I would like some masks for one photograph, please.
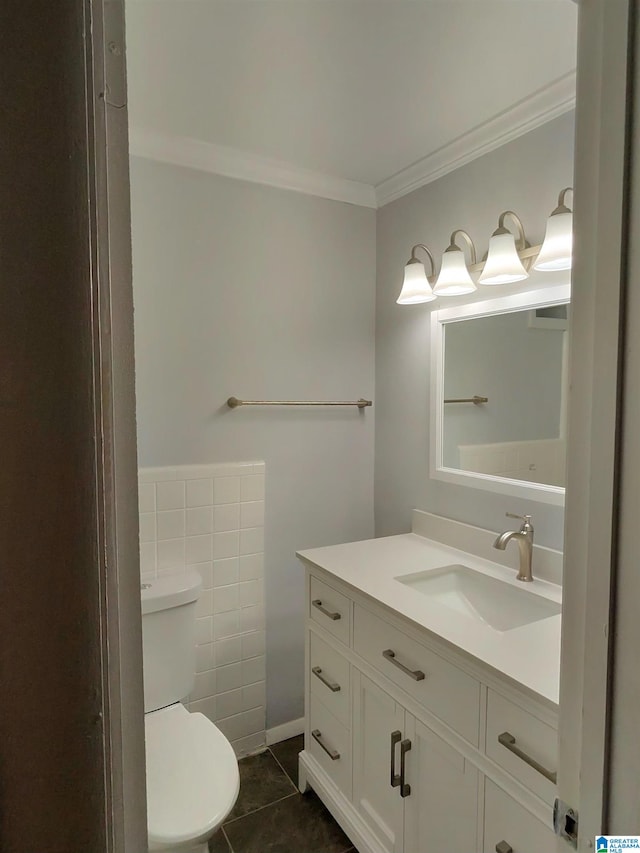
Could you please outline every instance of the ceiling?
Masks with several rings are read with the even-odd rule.
[[[128,0],[127,25],[130,120],[132,128],[163,135],[190,138],[338,178],[376,186],[515,106],[575,70],[577,6],[569,0]]]

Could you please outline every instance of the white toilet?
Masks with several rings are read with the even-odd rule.
[[[167,853],[207,853],[207,842],[232,809],[239,791],[239,774],[237,760],[229,741],[210,720],[200,713],[190,713],[179,701],[192,690],[195,678],[195,607],[201,588],[201,578],[192,572],[152,580],[142,585],[142,610],[148,828],[149,850]]]

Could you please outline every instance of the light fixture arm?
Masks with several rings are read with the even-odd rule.
[[[521,220],[517,214],[511,210],[507,210],[500,214],[497,231],[493,234],[506,233],[511,233],[505,226],[504,221],[506,216],[510,216],[516,226],[518,233],[516,244],[518,251],[522,251],[528,247],[523,224]]]
[[[446,251],[462,251],[456,242],[457,234],[463,237],[470,251],[470,261],[471,265],[477,264],[477,257],[475,245],[472,239],[468,233],[462,229],[458,229],[451,233],[450,244]]]
[[[431,277],[435,277],[435,265],[433,256],[431,252],[427,246],[423,244],[416,244],[411,251],[411,256],[409,262],[410,263],[420,262],[416,255],[416,249],[422,249],[426,254],[428,256],[431,268]]]
[[[570,213],[571,209],[566,205],[565,200],[566,196],[569,192],[573,193],[573,187],[567,187],[560,192],[558,199],[558,205],[554,211],[552,212],[551,216],[558,214],[565,213]]]

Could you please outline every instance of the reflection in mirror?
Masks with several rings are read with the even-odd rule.
[[[525,309],[449,322],[444,326],[444,402],[442,438],[442,464],[446,468],[559,487],[564,487],[566,431],[568,304]],[[486,402],[461,402],[475,397],[486,398]]]

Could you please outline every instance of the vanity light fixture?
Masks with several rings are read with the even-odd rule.
[[[547,221],[545,236],[541,249],[534,265],[534,270],[547,271],[570,270],[572,262],[572,210],[565,205],[566,194],[573,191],[572,187],[567,187],[560,192],[557,206],[550,215]]]
[[[429,259],[431,267],[431,280],[435,279],[435,270],[433,256],[429,249],[423,244],[417,244],[412,249],[411,256],[405,267],[403,286],[396,303],[403,305],[431,302],[437,298],[433,291],[424,265],[416,256],[416,250],[421,249],[425,252]]]
[[[452,233],[449,245],[443,254],[440,272],[433,291],[436,296],[456,296],[469,294],[475,292],[478,288],[469,273],[463,250],[456,243],[457,234],[464,238],[470,250],[470,261],[472,265],[476,265],[477,261],[475,245],[466,231],[459,229]]]
[[[529,274],[525,268],[519,255],[519,251],[523,251],[528,248],[522,223],[519,217],[512,211],[503,211],[499,218],[498,228],[494,231],[489,243],[488,253],[484,268],[479,279],[479,283],[485,285],[499,285],[511,283],[526,279]],[[506,228],[504,222],[508,215],[515,223],[518,234],[518,245],[513,233]]]

